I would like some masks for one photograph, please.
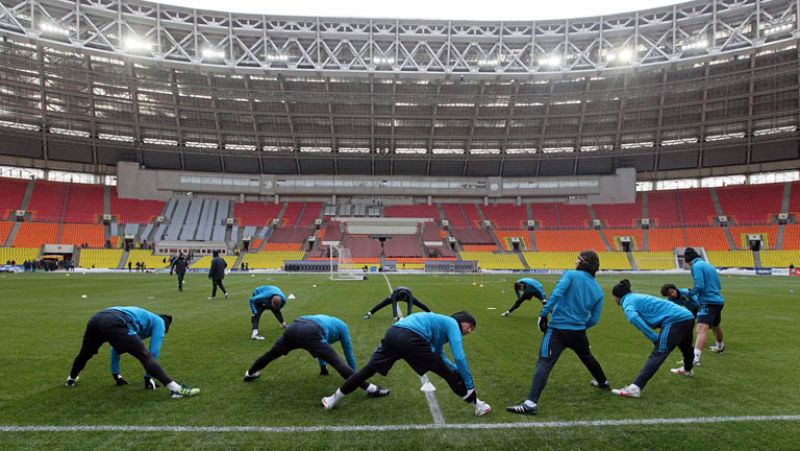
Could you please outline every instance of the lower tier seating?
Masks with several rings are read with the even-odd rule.
[[[123,251],[120,249],[81,249],[78,266],[82,268],[98,268],[113,269],[117,268],[122,257]]]

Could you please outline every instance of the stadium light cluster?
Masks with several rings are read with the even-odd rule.
[[[705,38],[701,38],[692,41],[688,41],[683,44],[682,48],[685,52],[685,50],[699,50],[706,49],[709,44],[708,40]]]
[[[767,24],[765,27],[763,34],[766,36],[768,36],[792,30],[795,26],[794,22],[788,21],[787,22]]]
[[[285,54],[269,54],[265,57],[268,62],[288,62],[289,60],[289,56]]]
[[[540,65],[550,67],[558,67],[562,64],[562,60],[561,56],[557,55],[551,55],[539,60]]]
[[[57,24],[53,23],[49,21],[42,21],[39,26],[40,31],[46,34],[64,36],[69,36],[70,30]]]
[[[143,53],[151,51],[153,44],[142,38],[132,35],[125,38],[123,42],[123,46],[125,50],[133,52],[139,52]]]
[[[202,49],[202,56],[204,59],[221,60],[225,59],[225,53],[223,50],[212,47],[206,47]]]
[[[611,62],[628,63],[632,61],[634,57],[634,51],[627,47],[609,51],[606,54],[606,61]]]
[[[373,58],[372,62],[377,65],[378,64],[385,64],[390,65],[395,63],[395,58],[393,57],[384,57],[378,56]]]

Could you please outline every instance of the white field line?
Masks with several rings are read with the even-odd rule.
[[[426,399],[434,421],[434,425],[444,425],[445,421],[440,407],[433,391],[426,391],[425,393]],[[386,273],[382,273],[389,289],[390,294],[394,291]],[[429,380],[427,374],[420,376],[420,378],[423,385],[428,384]],[[403,316],[400,305],[397,308],[397,314],[401,319]]]
[[[620,427],[633,426],[732,423],[772,422],[777,421],[800,422],[800,415],[777,415],[773,416],[730,416],[708,417],[667,418],[608,420],[494,423],[436,424],[368,425],[334,426],[186,426],[109,425],[83,425],[61,426],[36,425],[26,426],[0,426],[0,432],[7,433],[50,432],[169,432],[212,433],[249,432],[269,433],[328,432],[361,432],[408,431],[437,429],[442,430],[548,429],[561,429],[581,427]]]

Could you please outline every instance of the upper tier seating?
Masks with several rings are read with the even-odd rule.
[[[577,205],[557,204],[558,215],[559,219],[560,227],[565,228],[587,228],[592,220],[587,205]]]
[[[406,236],[395,236],[389,239],[384,242],[384,253],[387,258],[406,257],[415,257],[420,258],[424,256],[421,247],[418,235],[408,235]]]
[[[353,258],[379,258],[381,254],[381,245],[379,241],[363,235],[349,235],[344,239],[345,247],[349,249]]]
[[[324,236],[324,241],[341,241],[343,238],[343,233],[341,230],[341,223],[333,221],[326,226]]]
[[[277,218],[280,213],[282,206],[281,204],[255,202],[234,203],[234,216],[237,220],[240,226],[256,226],[258,227],[270,225],[273,219]]]
[[[729,246],[723,230],[721,227],[710,227],[694,228],[686,227],[684,231],[686,238],[687,245],[693,247],[704,247],[706,251],[718,251],[729,250]]]
[[[21,207],[22,202],[27,187],[28,181],[19,179],[0,178],[0,193],[3,193],[0,197],[0,220],[8,219],[10,214]]]
[[[68,198],[63,221],[67,223],[80,223],[95,224],[99,223],[104,211],[104,187],[99,185],[71,184],[69,190]]]
[[[59,224],[53,223],[22,223],[14,240],[13,247],[25,247],[30,248],[34,247],[38,248],[45,244],[53,244],[57,243]]]
[[[734,223],[743,225],[752,224],[769,224],[774,216],[780,212],[784,186],[783,184],[770,184],[766,185],[736,186],[716,188],[723,213],[733,218]]]
[[[59,242],[63,244],[70,244],[78,246],[84,243],[88,244],[88,247],[95,248],[101,248],[104,244],[104,226],[101,224],[63,224]]]
[[[625,204],[596,204],[591,206],[597,218],[605,223],[609,227],[617,228],[636,227],[638,221],[642,216],[642,204],[641,193],[636,193],[635,203]]]
[[[532,203],[531,207],[533,219],[537,222],[540,228],[547,229],[554,229],[559,228],[558,213],[555,203]]]
[[[314,230],[310,228],[292,228],[284,229],[280,228],[273,231],[269,238],[269,243],[302,243],[314,234]]]
[[[484,229],[453,228],[451,231],[452,235],[462,244],[495,244],[491,234],[488,230]]]
[[[686,243],[683,229],[679,228],[652,228],[648,230],[649,246],[649,250],[657,252],[660,251],[672,251],[677,247],[685,247]]]
[[[289,228],[294,227],[302,212],[304,203],[302,202],[288,202],[284,211],[281,218],[282,219],[283,227]]]
[[[440,241],[447,236],[438,226],[433,223],[424,223],[423,226],[422,239],[427,242]]]
[[[322,207],[322,203],[318,202],[306,202],[302,211],[301,216],[297,220],[295,226],[298,227],[309,227],[314,225],[315,220],[319,218]]]
[[[517,230],[526,227],[528,216],[526,206],[517,206],[509,204],[501,204],[499,205],[489,205],[480,207],[486,219],[492,221],[497,229],[506,230]]]
[[[655,226],[661,228],[679,226],[681,225],[680,215],[677,200],[677,190],[669,190],[667,191],[651,191],[647,193],[648,199],[648,215],[651,220],[655,222]]]
[[[435,222],[439,222],[439,213],[437,208],[432,205],[399,205],[395,206],[388,206],[384,208],[384,217],[409,218],[430,218],[431,221]]]
[[[61,222],[67,196],[69,184],[44,181],[36,181],[28,206],[28,210],[31,214],[31,220],[41,222]]]
[[[477,205],[472,203],[462,204],[463,210],[467,218],[470,227],[481,227],[481,217]]]
[[[536,242],[538,251],[542,252],[553,251],[578,251],[590,249],[598,252],[605,251],[605,246],[596,230],[538,230],[534,232],[534,238]]]
[[[132,223],[143,224],[148,223],[161,214],[164,206],[164,202],[159,200],[148,200],[126,199],[119,198],[116,187],[110,188],[110,204],[111,214],[117,217],[118,222],[124,224]]]
[[[460,204],[442,204],[442,208],[446,218],[449,222],[451,228],[468,228],[473,226],[468,219]]]
[[[677,190],[683,219],[683,224],[687,226],[704,226],[713,224],[713,218],[717,216],[710,190],[704,188],[698,189]]]
[[[790,195],[789,212],[794,214],[800,216],[800,182],[793,182],[791,185]]]

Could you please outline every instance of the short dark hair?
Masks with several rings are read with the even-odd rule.
[[[612,290],[612,293],[615,297],[620,298],[631,292],[631,282],[627,279],[623,279],[614,286]]]
[[[467,323],[471,324],[474,328],[476,325],[476,320],[473,315],[465,311],[460,311],[450,315],[459,323]]]
[[[218,250],[214,250],[213,252],[212,250],[212,256],[215,257],[219,257],[220,254]]]
[[[690,263],[695,259],[700,257],[699,253],[693,248],[691,247],[687,247],[684,252],[683,256],[686,263]]]
[[[589,273],[594,276],[600,267],[600,262],[599,255],[595,251],[591,250],[585,250],[580,252],[578,259],[579,260],[576,266],[576,269],[585,271]]]
[[[660,290],[662,296],[669,297],[669,290],[673,289],[678,290],[677,286],[673,284],[669,283],[668,284],[664,284],[661,288],[661,292]]]

